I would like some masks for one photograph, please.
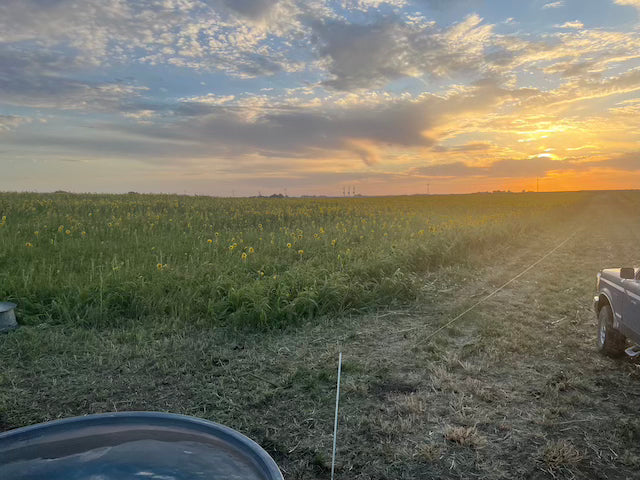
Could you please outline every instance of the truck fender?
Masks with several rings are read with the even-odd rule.
[[[621,317],[618,316],[614,308],[614,304],[612,300],[612,296],[608,288],[606,286],[601,289],[601,292],[599,293],[598,310],[598,314],[600,310],[605,304],[605,302],[608,303],[612,311],[613,319],[613,327],[618,329],[619,325],[619,321]]]

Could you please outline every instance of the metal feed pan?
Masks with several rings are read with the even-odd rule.
[[[0,333],[8,331],[17,328],[18,326],[16,319],[15,312],[16,304],[9,302],[0,302]]]
[[[195,478],[206,480],[284,480],[274,461],[258,444],[231,428],[202,419],[181,415],[156,412],[118,412],[63,419],[0,433],[0,479],[5,480],[32,480],[40,477],[49,480],[66,480],[75,478],[80,470],[86,478],[98,478],[106,480],[118,480],[124,478],[158,478],[178,480],[191,480]]]

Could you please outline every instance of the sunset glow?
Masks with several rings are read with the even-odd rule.
[[[631,189],[640,185],[640,0],[489,1],[471,0],[254,0],[10,0],[0,3],[0,190],[103,192],[168,192],[227,196],[284,193],[291,195],[341,195],[345,187],[366,195],[524,190]]]

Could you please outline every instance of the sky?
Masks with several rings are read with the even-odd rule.
[[[0,5],[0,191],[153,192],[226,196],[265,195],[342,195],[344,190],[366,195],[458,193],[499,190],[640,189],[640,0],[336,0],[1,0]]]

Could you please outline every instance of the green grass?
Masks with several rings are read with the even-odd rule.
[[[442,266],[465,264],[475,254],[515,242],[570,214],[590,198],[590,194],[519,194],[343,199],[236,199],[149,195],[120,195],[20,194],[0,194],[0,294],[0,298],[18,302],[23,324],[67,324],[99,327],[125,325],[133,321],[164,321],[168,318],[191,324],[280,327],[313,317],[387,308],[415,301],[423,286],[421,276]]]

